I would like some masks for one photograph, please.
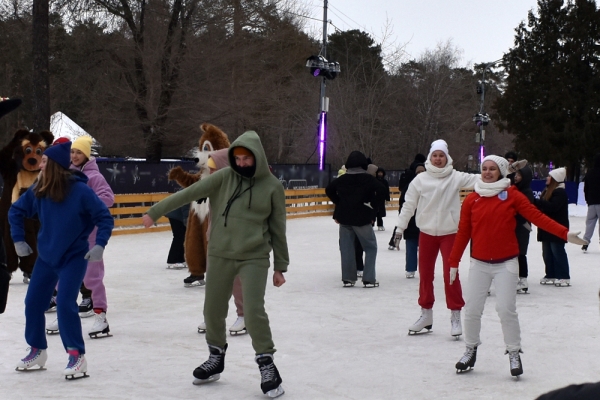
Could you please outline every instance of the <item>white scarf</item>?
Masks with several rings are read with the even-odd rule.
[[[486,183],[480,180],[475,183],[474,188],[475,192],[479,194],[480,196],[485,197],[492,197],[497,195],[501,192],[507,189],[510,185],[510,179],[506,178],[503,178],[495,182],[490,183]]]
[[[447,176],[452,173],[453,169],[453,166],[451,162],[448,162],[443,168],[439,168],[434,166],[431,163],[429,159],[428,159],[425,164],[426,168],[426,172],[435,178],[443,178]]]

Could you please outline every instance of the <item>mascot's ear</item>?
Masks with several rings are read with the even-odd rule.
[[[48,147],[51,146],[54,140],[54,135],[49,131],[42,131],[41,133],[40,131],[40,136],[43,138],[46,143]]]
[[[29,131],[24,129],[19,129],[14,135],[14,140],[19,141],[20,141],[29,135]]]

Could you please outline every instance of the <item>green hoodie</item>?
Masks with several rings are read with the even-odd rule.
[[[289,259],[286,235],[286,220],[285,195],[282,184],[269,170],[266,156],[258,135],[253,131],[247,131],[231,144],[228,155],[231,166],[224,168],[159,202],[148,210],[148,215],[155,221],[170,211],[198,199],[208,197],[211,205],[211,229],[208,250],[210,255],[227,259],[240,260],[269,258],[270,250],[274,252],[274,270],[285,272],[289,263]],[[244,147],[254,154],[256,168],[252,178],[243,177],[237,170],[233,154],[233,147]]]

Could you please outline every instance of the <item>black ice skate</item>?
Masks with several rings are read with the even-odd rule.
[[[93,303],[91,298],[83,298],[80,304],[78,309],[79,315],[81,318],[85,318],[90,317],[94,315]]]
[[[47,310],[45,312],[47,313],[52,312],[56,312],[57,306],[56,300],[57,292],[56,290],[55,290]]]
[[[283,387],[281,386],[282,380],[276,367],[273,361],[273,354],[261,354],[256,356],[256,361],[259,367],[261,378],[261,390],[270,398],[275,398],[285,394]]]
[[[29,273],[24,272],[23,275],[23,283],[25,284],[29,284],[29,282],[31,278],[31,274]]]
[[[346,287],[353,287],[355,284],[355,282],[346,280],[343,281],[343,286]]]
[[[379,283],[378,281],[370,282],[366,281],[363,281],[363,284],[364,288],[372,288],[379,287]]]
[[[183,280],[184,284],[184,287],[189,287],[204,286],[206,283],[203,276],[199,276],[190,274],[191,275]]]
[[[199,385],[213,382],[219,379],[221,374],[224,370],[224,362],[227,346],[225,343],[224,349],[216,346],[208,345],[210,354],[208,360],[202,364],[193,371],[193,376],[196,378],[193,382],[194,385]]]
[[[504,353],[509,355],[510,368],[511,376],[519,378],[518,377],[523,374],[523,369],[522,364],[519,353],[523,352],[521,350],[517,350],[515,351],[506,351],[506,353]]]
[[[468,345],[464,354],[460,360],[456,363],[455,367],[457,373],[467,372],[474,368],[476,360],[477,351],[477,347],[470,347]]]

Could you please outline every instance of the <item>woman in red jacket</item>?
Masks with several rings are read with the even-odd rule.
[[[515,187],[510,187],[510,180],[506,177],[509,165],[506,159],[498,156],[491,155],[484,158],[481,168],[481,182],[475,183],[474,192],[465,199],[462,206],[457,236],[449,259],[451,285],[457,277],[460,259],[469,241],[471,241],[471,260],[466,292],[468,296],[465,307],[465,334],[466,352],[456,365],[457,372],[467,371],[475,366],[477,348],[480,344],[481,318],[491,282],[495,283],[497,302],[496,309],[500,317],[506,349],[509,356],[511,376],[520,376],[523,370],[519,354],[521,350],[519,321],[516,309],[516,290],[519,269],[518,264],[519,247],[515,233],[516,217],[517,213],[541,228],[570,242],[580,244],[584,242],[574,233],[570,233],[567,228],[555,222],[543,214]]]

